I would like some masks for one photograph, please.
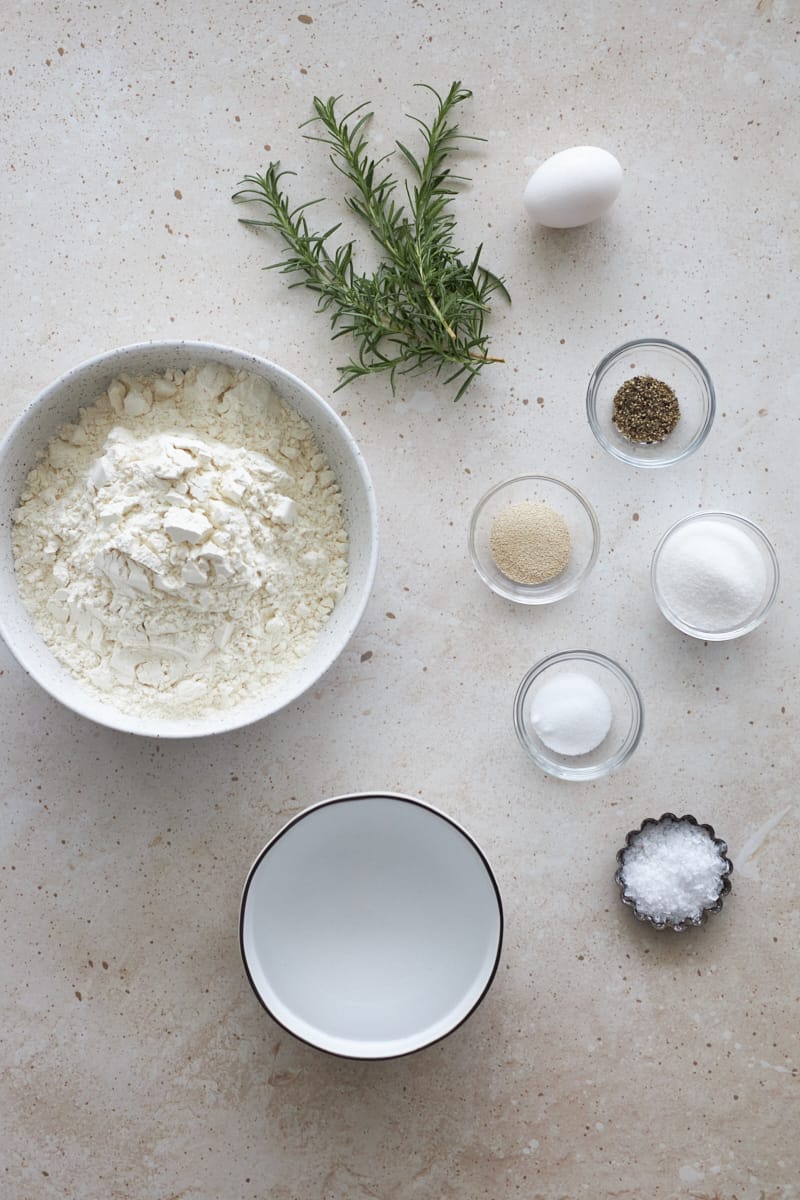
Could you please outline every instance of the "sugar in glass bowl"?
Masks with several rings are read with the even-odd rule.
[[[607,776],[628,760],[639,744],[643,726],[643,704],[638,688],[628,673],[617,663],[601,653],[583,650],[572,650],[553,654],[540,661],[525,674],[515,695],[513,715],[515,731],[522,747],[539,767],[548,774],[564,780],[589,781]],[[581,676],[580,698],[596,709],[589,714],[589,720],[600,732],[607,727],[607,732],[598,743],[585,753],[563,753],[556,747],[565,744],[545,730],[538,709],[547,695],[551,713],[558,707],[563,712],[569,709],[569,700],[564,698],[564,691],[575,684],[575,675]],[[583,737],[585,732],[577,729],[572,736]],[[599,718],[596,710],[601,705],[605,712]],[[598,693],[598,689],[606,696],[607,706]]]
[[[737,638],[750,632],[763,622],[775,601],[780,581],[779,561],[772,544],[759,526],[742,516],[728,512],[705,511],[683,518],[670,527],[658,542],[652,558],[650,577],[653,594],[661,613],[676,628],[687,635],[706,641],[722,641]]]
[[[469,551],[474,568],[485,584],[499,596],[519,604],[532,605],[548,604],[560,600],[574,592],[584,581],[594,566],[599,551],[600,533],[597,517],[590,503],[576,488],[551,476],[536,474],[518,476],[495,485],[483,496],[474,510],[469,529]],[[518,582],[502,572],[492,556],[491,539],[494,523],[510,506],[518,504],[544,504],[563,519],[569,533],[570,553],[564,569],[546,582],[535,584]]]
[[[78,713],[110,728],[150,737],[175,738],[203,736],[238,728],[275,713],[307,691],[340,655],[358,625],[370,595],[377,562],[377,510],[368,468],[354,439],[334,410],[309,386],[279,366],[243,350],[204,342],[171,341],[141,343],[109,351],[68,371],[43,391],[18,418],[0,445],[0,634],[23,668],[56,699]],[[259,376],[268,382],[288,407],[294,409],[310,426],[338,482],[348,540],[348,576],[347,589],[320,630],[315,643],[294,669],[262,692],[235,706],[210,709],[193,716],[160,716],[126,712],[80,682],[49,649],[20,598],[16,580],[12,542],[12,517],[30,470],[61,425],[75,421],[81,408],[92,404],[119,375],[142,376],[218,363]]]
[[[660,468],[679,462],[693,453],[703,444],[713,424],[716,404],[714,387],[705,365],[690,351],[666,339],[648,338],[628,342],[606,355],[594,370],[588,386],[586,405],[589,425],[598,442],[611,456],[639,468]],[[636,376],[648,376],[668,384],[676,394],[680,410],[680,416],[673,430],[663,440],[649,443],[635,441],[621,433],[612,419],[614,398],[621,385]]]

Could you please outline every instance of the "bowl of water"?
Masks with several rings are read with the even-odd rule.
[[[488,861],[471,836],[451,817],[414,797],[390,792],[336,796],[305,809],[280,830],[259,853],[245,881],[240,912],[240,946],[247,977],[259,1001],[274,1020],[302,1041],[337,1056],[361,1059],[397,1058],[433,1044],[459,1027],[482,1002],[495,975],[502,945],[503,913],[499,890]]]

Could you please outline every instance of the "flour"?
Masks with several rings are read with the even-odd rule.
[[[257,376],[214,364],[145,378],[118,377],[94,405],[81,410],[78,422],[61,429],[29,476],[14,518],[13,543],[19,592],[50,649],[81,682],[129,713],[174,716],[194,715],[251,700],[285,675],[309,650],[347,583],[347,540],[337,482],[308,425]]]

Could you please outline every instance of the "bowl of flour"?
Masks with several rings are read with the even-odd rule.
[[[377,515],[370,475],[357,445],[339,416],[311,388],[279,366],[243,351],[210,343],[150,342],[117,349],[72,369],[43,392],[16,421],[0,447],[0,633],[22,666],[55,698],[82,715],[107,726],[149,737],[194,737],[231,730],[270,715],[300,697],[335,661],[353,634],[370,596],[377,560]]]

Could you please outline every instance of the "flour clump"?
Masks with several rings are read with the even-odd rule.
[[[347,585],[347,544],[338,483],[307,422],[281,401],[265,379],[217,363],[138,379],[121,374],[95,404],[81,410],[78,421],[60,429],[29,476],[14,517],[13,544],[19,592],[51,650],[77,678],[127,712],[177,717],[233,706],[261,694],[303,659]]]

